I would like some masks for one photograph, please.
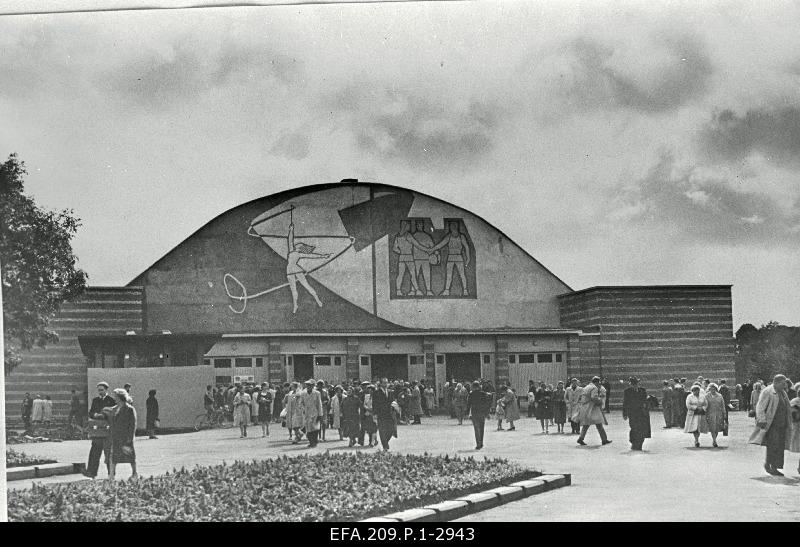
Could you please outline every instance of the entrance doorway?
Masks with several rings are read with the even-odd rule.
[[[459,382],[466,381],[471,382],[481,377],[481,358],[479,353],[447,353],[445,355],[447,380],[454,379]]]
[[[293,354],[294,374],[294,378],[296,381],[303,382],[308,379],[312,379],[314,374],[313,355],[309,354]]]
[[[378,379],[385,377],[391,380],[396,379],[408,380],[408,358],[407,354],[371,354],[371,370],[373,378]]]

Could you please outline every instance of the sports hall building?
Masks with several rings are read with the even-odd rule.
[[[56,417],[68,415],[71,389],[92,396],[95,384],[102,379],[117,387],[129,382],[142,421],[147,390],[158,389],[162,427],[187,426],[201,410],[204,386],[242,380],[280,382],[313,378],[337,382],[347,378],[371,379],[384,376],[412,380],[427,378],[440,389],[448,378],[466,379],[485,378],[512,386],[524,396],[529,380],[553,382],[576,375],[583,382],[598,374],[612,381],[612,406],[621,403],[622,381],[635,374],[652,394],[657,394],[665,377],[734,378],[734,348],[730,285],[596,287],[575,291],[523,249],[477,215],[433,197],[397,187],[347,181],[304,187],[244,203],[212,220],[123,287],[91,287],[76,301],[65,303],[52,326],[60,335],[59,343],[24,354],[23,364],[6,377],[6,414],[10,423],[20,422],[20,404],[25,392],[51,395]]]

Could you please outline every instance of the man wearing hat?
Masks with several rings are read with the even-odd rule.
[[[309,447],[313,447],[317,446],[323,413],[322,400],[319,391],[315,389],[315,384],[314,380],[310,379],[305,382],[305,389],[300,398],[300,403],[304,413],[306,434],[309,441]]]
[[[107,467],[110,469],[111,462],[110,458],[111,440],[110,433],[105,437],[93,437],[91,440],[91,446],[85,476],[95,479],[97,475],[99,466],[100,456],[104,452]],[[89,411],[89,418],[96,420],[106,420],[105,415],[101,412],[105,408],[110,408],[116,406],[116,401],[108,393],[109,385],[105,382],[99,382],[96,386],[99,395],[93,399]]]
[[[603,406],[606,393],[604,388],[600,385],[602,380],[596,375],[589,384],[582,391],[579,401],[581,405],[580,417],[581,431],[577,443],[585,446],[584,438],[590,426],[595,425],[601,437],[602,446],[613,442],[607,439],[607,435],[603,427],[607,422],[603,412]]]
[[[472,383],[472,389],[467,399],[466,414],[471,414],[474,430],[476,442],[475,450],[479,450],[483,448],[483,443],[486,417],[488,417],[492,399],[492,395],[484,391],[479,380]]]
[[[623,419],[629,421],[630,431],[629,437],[632,450],[641,451],[644,439],[651,437],[651,432],[649,416],[649,404],[647,398],[647,391],[643,388],[639,387],[639,379],[630,376],[629,381],[630,387],[626,388],[623,395]]]
[[[377,424],[380,441],[385,452],[388,451],[390,439],[397,436],[397,427],[394,419],[392,405],[393,398],[392,393],[389,389],[388,379],[384,377],[380,381],[379,387],[375,391],[372,398],[373,412],[377,420]]]

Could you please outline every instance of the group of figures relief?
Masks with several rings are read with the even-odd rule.
[[[472,289],[469,281],[468,268],[473,260],[468,235],[462,231],[461,221],[452,219],[446,222],[447,230],[438,242],[434,243],[434,238],[426,229],[424,220],[401,220],[399,232],[394,236],[392,249],[397,261],[397,270],[394,278],[393,297],[469,297]],[[444,262],[445,275],[444,286],[440,291],[435,292],[432,277],[433,267],[439,266]],[[458,275],[460,290],[453,286],[454,274]],[[406,277],[411,282],[404,290],[404,284]],[[444,260],[440,251],[444,251]]]

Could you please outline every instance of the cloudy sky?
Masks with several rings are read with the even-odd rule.
[[[16,151],[28,166],[27,190],[48,208],[72,208],[84,222],[73,246],[94,285],[123,285],[206,222],[244,201],[301,185],[355,178],[414,188],[472,210],[505,232],[573,288],[623,284],[734,284],[734,328],[744,322],[800,325],[800,2],[521,2],[506,1],[301,6],[47,15],[0,16],[0,157]]]

